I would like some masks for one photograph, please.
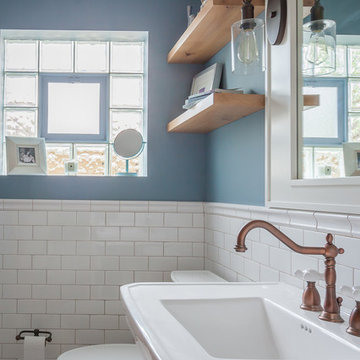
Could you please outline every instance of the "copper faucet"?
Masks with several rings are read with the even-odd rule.
[[[356,301],[356,306],[353,310],[350,317],[349,322],[349,326],[346,331],[350,334],[353,335],[360,337],[360,301]]]
[[[307,281],[307,286],[303,294],[302,299],[302,303],[300,307],[305,310],[310,311],[318,312],[323,311],[323,307],[320,305],[321,301],[320,295],[315,285],[315,281]]]
[[[245,245],[245,239],[250,230],[257,228],[263,228],[269,232],[288,247],[297,253],[311,255],[323,255],[325,258],[325,264],[326,268],[325,272],[326,294],[324,304],[324,310],[320,313],[319,318],[326,321],[340,323],[344,321],[340,315],[340,307],[342,302],[342,298],[336,298],[336,284],[335,257],[339,254],[344,254],[344,249],[336,247],[333,243],[333,237],[330,233],[326,237],[327,243],[322,247],[306,247],[298,245],[270,223],[260,220],[255,220],[250,222],[242,228],[238,235],[237,244],[235,248],[236,252],[245,252],[247,249]]]
[[[346,331],[348,333],[352,335],[360,337],[360,286],[354,287],[343,286],[341,289],[342,292],[355,300],[356,305],[351,314],[349,320],[349,326]]]

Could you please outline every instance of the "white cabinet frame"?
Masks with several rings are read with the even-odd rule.
[[[288,12],[286,33],[282,44],[278,46],[268,46],[268,68],[266,90],[267,97],[266,110],[266,177],[266,205],[271,208],[280,208],[360,214],[360,177],[356,177],[332,179],[317,179],[301,180],[297,179],[297,121],[299,113],[297,95],[299,85],[297,80],[298,64],[297,40],[298,36],[297,14],[302,10],[300,1],[287,0]]]

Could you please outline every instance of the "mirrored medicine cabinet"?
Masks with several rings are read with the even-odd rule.
[[[324,14],[324,20],[311,20],[310,14],[298,19],[298,63],[299,103],[298,132],[298,179],[340,178],[360,175],[360,3],[356,0],[349,0],[345,2],[340,2],[336,0],[322,0],[318,6]],[[304,96],[311,99],[309,107],[303,102]]]
[[[321,4],[324,8],[324,20],[316,23],[311,23],[309,6],[304,7],[302,0],[292,1],[287,0],[288,14],[286,33],[283,42],[278,46],[268,46],[267,101],[266,119],[267,137],[267,203],[269,207],[290,209],[333,212],[360,215],[360,3],[356,0],[349,0],[344,2],[333,0],[320,0]]]

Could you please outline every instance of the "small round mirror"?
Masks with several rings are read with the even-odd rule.
[[[127,129],[122,131],[115,137],[114,144],[114,149],[117,154],[124,159],[128,160],[133,158],[139,155],[143,149],[144,144],[143,139],[141,133],[134,129]]]

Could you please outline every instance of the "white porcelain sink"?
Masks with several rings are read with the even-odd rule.
[[[282,284],[238,283],[210,284],[172,284],[131,284],[121,288],[131,327],[135,335],[148,349],[152,359],[159,360],[247,359],[344,360],[360,359],[360,339],[345,333],[346,324],[334,324],[319,320],[316,313],[307,312],[300,309],[301,291],[292,287]]]

